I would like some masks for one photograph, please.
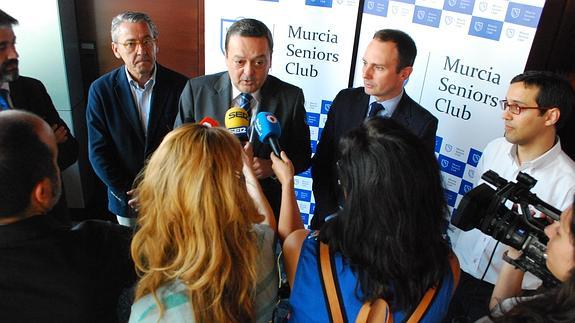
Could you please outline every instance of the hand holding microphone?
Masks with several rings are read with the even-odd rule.
[[[272,168],[277,178],[282,185],[287,185],[293,188],[294,182],[294,173],[295,173],[293,164],[284,151],[283,150],[278,158],[274,153],[270,153],[270,157],[272,161]]]
[[[278,120],[272,113],[268,112],[259,112],[256,117],[254,124],[255,131],[257,132],[260,142],[269,144],[271,146],[272,150],[276,156],[280,157],[281,150],[278,139],[281,135],[281,128]]]

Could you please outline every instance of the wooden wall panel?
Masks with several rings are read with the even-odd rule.
[[[89,0],[78,0],[77,5],[80,42],[94,43],[97,56],[99,75],[103,74],[122,64],[121,60],[115,58],[111,50],[110,24],[113,17],[119,13],[127,10],[144,12],[149,15],[157,26],[159,33],[158,41],[159,47],[158,60],[161,64],[190,77],[204,74],[204,38],[203,34],[204,26],[204,11],[203,0],[164,0],[160,1],[146,0],[117,0],[113,1]]]

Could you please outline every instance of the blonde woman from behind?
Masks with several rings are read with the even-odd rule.
[[[135,300],[131,313],[130,322],[263,322],[270,320],[276,299],[277,287],[273,249],[275,220],[251,167],[250,158],[242,149],[239,141],[225,129],[208,127],[196,124],[186,124],[168,134],[155,152],[141,175],[136,191],[139,203],[138,229],[133,239],[131,250],[136,267],[141,277],[136,287]]]

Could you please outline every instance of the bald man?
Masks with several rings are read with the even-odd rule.
[[[58,200],[61,190],[56,136],[50,126],[38,116],[19,110],[0,111],[0,204],[0,291],[0,312],[4,322],[37,322],[49,320],[56,322],[117,322],[116,311],[119,295],[135,282],[135,274],[129,254],[130,230],[122,226],[100,221],[86,221],[74,226],[61,224],[50,211]]]

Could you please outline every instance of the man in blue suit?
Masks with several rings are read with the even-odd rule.
[[[96,173],[108,188],[108,209],[116,215],[120,224],[131,226],[135,224],[135,200],[131,193],[134,179],[143,166],[145,160],[158,146],[164,137],[172,128],[178,109],[178,100],[187,80],[185,76],[163,67],[156,62],[158,30],[148,15],[136,12],[125,12],[113,18],[111,32],[113,54],[126,64],[106,74],[94,81],[89,90],[87,116],[89,159]]]
[[[337,155],[339,140],[344,133],[360,125],[367,117],[382,117],[394,119],[416,135],[433,151],[438,123],[438,119],[408,96],[404,89],[404,84],[411,74],[417,51],[415,43],[410,36],[399,30],[384,29],[375,33],[364,54],[362,75],[364,82],[364,87],[353,88],[340,91],[332,103],[323,131],[312,162],[313,191],[316,203],[311,224],[311,229],[319,229],[324,222],[326,217],[337,212],[343,196],[338,184],[338,177],[336,163],[339,157]]]

